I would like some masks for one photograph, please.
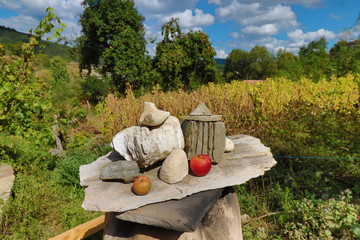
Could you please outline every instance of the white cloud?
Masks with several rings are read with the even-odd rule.
[[[15,29],[20,32],[27,33],[29,33],[29,30],[36,27],[38,23],[38,20],[30,16],[18,15],[20,16],[16,16],[4,19],[2,18],[0,18],[0,25]]]
[[[336,36],[337,35],[333,32],[328,30],[322,29],[316,30],[318,31],[309,32],[305,32],[305,33],[300,29],[296,29],[296,30],[288,32],[287,35],[287,36],[291,41],[298,42],[302,40],[305,41],[311,41],[324,37],[328,40],[331,40],[335,38]]]
[[[218,17],[224,22],[229,21],[233,21],[237,23],[239,27],[241,32],[248,34],[267,35],[273,35],[277,34],[281,31],[290,29],[298,25],[297,19],[295,14],[289,6],[284,6],[280,4],[274,5],[267,5],[258,2],[246,4],[235,0],[227,5],[222,6],[217,8],[216,12]]]
[[[273,23],[277,25],[281,25],[283,28],[296,26],[297,24],[296,18],[295,14],[289,6],[275,5],[277,6],[272,6],[264,10],[263,10],[259,8],[256,13],[252,16],[241,20],[241,23],[245,25],[252,24],[254,24]]]
[[[173,14],[173,13],[185,11],[187,9],[191,9],[195,8],[196,4],[199,0],[180,0],[182,1],[176,0],[135,0],[135,5],[141,13],[151,18],[152,17],[157,17],[155,16],[159,14],[162,15],[166,13],[167,14]]]
[[[224,51],[226,50],[220,49],[216,49],[216,56],[215,57],[217,58],[224,59],[229,55]]]
[[[64,20],[72,20],[76,19],[79,14],[83,11],[81,4],[82,0],[73,0],[69,1],[65,0],[48,0],[50,1],[42,0],[11,0],[13,1],[5,0],[0,0],[0,6],[17,12],[21,15],[31,16],[39,20],[46,14],[45,12],[46,8],[51,7],[54,9],[54,13],[59,17]]]
[[[190,9],[188,9],[183,12],[180,12],[165,16],[162,17],[162,22],[167,22],[172,18],[179,18],[179,22],[181,26],[181,27],[188,28],[193,28],[201,26],[208,26],[214,23],[214,19],[216,19],[211,14],[205,13],[200,9],[195,9],[194,14],[193,16],[193,11]]]
[[[244,37],[243,35],[238,33],[239,32],[232,32],[231,31],[230,36],[235,39],[240,39]]]
[[[274,35],[278,34],[278,29],[275,24],[263,24],[265,25],[257,26],[250,26],[243,29],[242,28],[242,32],[246,33],[247,34],[266,35]]]
[[[220,5],[221,1],[222,0],[208,0],[208,4],[213,4]]]

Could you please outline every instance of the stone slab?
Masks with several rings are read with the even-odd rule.
[[[170,200],[165,202],[147,205],[134,210],[127,211],[116,216],[116,218],[123,220],[154,226],[185,232],[191,232],[196,230],[205,215],[218,199],[221,195],[223,189],[215,189],[194,194],[179,200]]]
[[[80,178],[82,186],[86,187],[85,192],[85,197],[82,206],[85,210],[108,212],[123,212],[141,207],[149,204],[167,201],[173,199],[181,199],[185,197],[199,192],[241,184],[253,178],[263,175],[266,171],[271,169],[276,163],[271,153],[269,148],[264,146],[259,139],[245,135],[237,135],[229,137],[234,143],[234,152],[225,153],[223,157],[225,161],[217,165],[213,165],[211,170],[208,175],[201,177],[193,176],[189,174],[181,182],[170,185],[161,181],[158,177],[159,167],[154,168],[147,172],[142,173],[151,179],[152,183],[152,189],[147,195],[143,196],[134,195],[131,191],[132,184],[126,184],[118,182],[104,182],[99,179],[100,170],[102,165],[112,160],[108,159],[111,154],[102,157],[90,164],[81,166],[80,169]]]

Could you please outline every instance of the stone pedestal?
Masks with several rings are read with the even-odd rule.
[[[117,213],[106,213],[106,216],[104,232],[104,240],[216,240],[242,240],[242,236],[240,210],[236,194],[231,188],[227,188],[209,211],[204,216],[199,226],[193,232],[185,232],[147,225],[121,220],[117,218]]]

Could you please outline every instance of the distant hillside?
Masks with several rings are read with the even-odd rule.
[[[218,68],[221,72],[224,71],[225,61],[225,59],[221,59],[215,58],[215,60],[217,64]]]
[[[27,34],[19,32],[13,29],[2,26],[0,26],[0,43],[4,45],[6,49],[7,49],[11,51],[15,51],[17,50],[15,49],[19,47],[19,42],[28,42],[28,41],[30,34]],[[68,58],[67,51],[67,47],[65,46],[60,44],[47,41],[43,41],[48,45],[42,52],[50,57],[58,56],[62,56],[64,58]]]
[[[216,63],[222,65],[226,64],[225,63],[225,59],[221,59],[215,58]]]

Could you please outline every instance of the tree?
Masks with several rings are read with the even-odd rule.
[[[276,75],[279,77],[284,77],[293,81],[297,81],[300,80],[301,74],[301,66],[299,60],[297,56],[290,52],[288,52],[282,49],[278,49],[280,50],[277,53],[276,61],[277,67],[277,71]]]
[[[265,47],[255,46],[248,52],[238,49],[232,50],[225,62],[225,67],[224,74],[227,80],[228,81],[234,79],[242,79],[240,80],[251,79],[258,80],[265,79],[272,76],[276,73],[276,65],[274,59],[272,55]]]
[[[41,46],[41,40],[44,35],[50,32],[53,32],[53,37],[57,38],[65,26],[55,15],[49,7],[45,18],[41,21],[36,29],[30,31],[30,35],[29,42],[22,44],[21,57],[13,61],[6,59],[4,48],[0,45],[0,56],[2,60],[0,67],[0,132],[16,135],[23,135],[45,128],[42,124],[47,112],[51,105],[44,96],[45,84],[34,74],[33,65],[36,47]],[[54,29],[55,23],[61,27]],[[49,140],[48,135],[43,139]],[[51,36],[46,39],[50,40]]]
[[[273,55],[268,51],[266,47],[256,46],[251,49],[251,50],[249,54],[250,62],[249,72],[249,76],[251,76],[252,77],[248,79],[261,80],[263,80],[267,78],[272,77],[276,72],[276,66]]]
[[[144,28],[142,23],[144,19],[135,9],[133,0],[84,0],[82,3],[85,9],[83,13],[80,17],[80,21],[82,28],[82,34],[79,40],[80,69],[86,69],[90,72],[93,67],[98,67],[103,74],[110,74],[113,83],[120,92],[124,93],[128,85],[136,90],[147,88],[152,84],[147,76],[150,71],[150,58],[147,54]]]
[[[225,61],[224,74],[224,76],[227,82],[230,82],[231,80],[238,79],[250,79],[248,75],[249,71],[250,63],[249,53],[240,49],[233,49],[227,57]]]
[[[202,31],[191,31],[186,34],[182,33],[177,19],[171,19],[170,21],[162,26],[162,32],[163,40],[156,46],[156,55],[154,61],[154,67],[161,77],[160,84],[164,90],[176,90],[180,88],[189,89],[194,89],[203,84],[211,82],[219,81],[220,78],[214,57],[216,53],[211,45],[208,36]]]
[[[360,73],[360,40],[355,40],[350,42],[344,41],[346,40],[341,40],[334,45],[330,50],[330,58],[332,69],[332,74],[339,77],[344,76],[349,73],[355,74]]]
[[[300,47],[299,52],[299,56],[303,71],[303,74],[311,79],[316,82],[322,78],[330,76],[331,70],[329,60],[329,56],[327,52],[327,42],[324,36],[318,40],[312,41],[306,46]]]

